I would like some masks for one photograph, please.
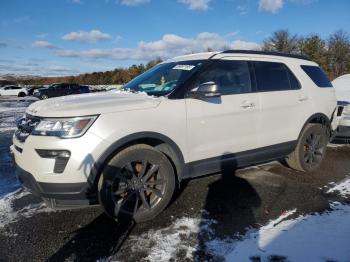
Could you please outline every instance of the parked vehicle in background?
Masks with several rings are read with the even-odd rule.
[[[7,86],[0,88],[0,95],[3,96],[14,96],[23,97],[27,95],[28,95],[28,90],[26,88],[18,87],[20,86],[11,85],[9,86]]]
[[[302,56],[269,52],[235,50],[231,51],[194,54],[179,57],[163,62],[135,78],[122,88],[131,92],[107,92],[90,95],[59,98],[36,102],[28,108],[24,117],[18,121],[12,148],[16,164],[20,168],[19,177],[25,187],[44,198],[51,207],[57,208],[100,204],[109,216],[116,219],[126,216],[140,222],[154,218],[169,204],[175,190],[182,180],[219,172],[225,169],[234,169],[277,159],[284,159],[291,168],[304,172],[314,171],[322,164],[329,140],[335,128],[333,122],[337,106],[334,89],[330,81],[318,65]]]
[[[34,92],[37,88],[33,86],[31,87],[26,87],[28,91],[28,95],[32,96],[34,93]]]
[[[345,143],[350,144],[350,74],[346,74],[346,75],[341,76],[333,80],[332,83],[336,91],[336,95],[338,102],[339,106],[341,106],[345,109],[343,109],[341,118],[338,129],[337,130],[337,134],[333,142],[338,143]]]
[[[53,84],[46,88],[40,88],[36,90],[35,90],[33,95],[38,98],[43,100],[46,99],[53,97],[65,96],[68,95],[90,93],[89,87],[85,86],[81,86],[77,84],[70,84],[60,83],[58,84]]]

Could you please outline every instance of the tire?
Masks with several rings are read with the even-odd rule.
[[[46,94],[42,94],[40,97],[41,101],[42,100],[48,99],[48,96]]]
[[[166,156],[151,146],[140,144],[126,148],[113,157],[106,166],[102,172],[98,185],[98,196],[100,204],[103,208],[106,214],[114,219],[119,221],[127,219],[128,220],[132,219],[138,223],[147,221],[153,219],[167,207],[173,195],[175,187],[175,175],[174,170],[170,162]]]
[[[20,92],[18,95],[18,97],[25,97],[27,95],[23,92]]]
[[[327,146],[329,139],[328,133],[326,129],[323,125],[319,124],[307,124],[302,133],[295,149],[286,159],[288,166],[296,170],[304,172],[309,172],[314,171],[320,167],[322,163],[326,153]]]

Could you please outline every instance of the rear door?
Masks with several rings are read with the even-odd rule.
[[[294,141],[298,138],[302,126],[306,120],[309,114],[308,105],[308,97],[305,93],[301,85],[291,70],[284,63],[280,62],[252,61],[252,65],[254,69],[255,76],[256,90],[258,93],[261,106],[261,111],[259,119],[259,125],[258,129],[260,146],[263,147]]]
[[[197,78],[191,90],[195,90],[200,84],[208,82],[215,82],[218,86],[222,97],[200,99],[190,98],[186,99],[188,135],[187,134],[190,161],[194,161],[212,158],[221,158],[227,155],[256,148],[258,140],[257,133],[257,123],[259,111],[259,103],[258,94],[251,93],[252,89],[250,73],[248,62],[232,58],[224,58],[215,62]]]
[[[75,84],[71,85],[70,86],[70,92],[69,90],[70,94],[80,94],[79,89],[79,85]]]
[[[10,88],[9,86],[8,93],[9,95],[13,95],[13,96],[17,95],[20,88],[21,87],[12,86]]]
[[[65,84],[61,84],[56,86],[55,86],[53,94],[54,94],[53,96],[57,97],[66,95],[67,93],[67,87],[69,87]]]

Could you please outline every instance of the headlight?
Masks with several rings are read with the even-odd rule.
[[[55,136],[63,138],[72,138],[81,136],[85,134],[85,133],[94,122],[97,118],[97,116],[89,116],[85,117],[65,118],[52,118],[42,119],[38,125],[35,128],[32,133],[32,135],[47,136]]]

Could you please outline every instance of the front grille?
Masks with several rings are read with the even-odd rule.
[[[40,122],[40,118],[38,117],[27,114],[26,113],[25,117],[21,118],[16,122],[17,128],[16,132],[15,130],[15,135],[17,139],[21,142],[24,142],[34,129],[39,123]]]

